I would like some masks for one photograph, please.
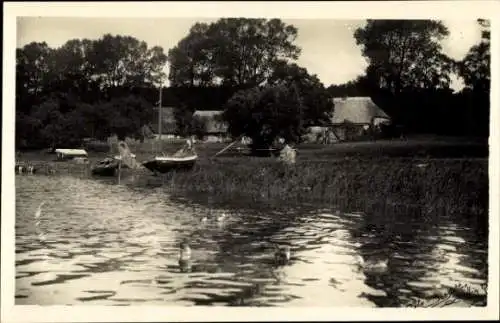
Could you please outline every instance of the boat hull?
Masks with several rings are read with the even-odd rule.
[[[109,158],[105,158],[105,159],[101,161],[94,166],[91,171],[92,175],[103,176],[115,176],[118,170],[119,165],[117,161],[114,159]]]
[[[115,176],[116,173],[118,168],[117,166],[97,166],[92,169],[92,175],[103,176]]]
[[[160,160],[156,159],[144,162],[143,165],[144,167],[153,172],[163,173],[167,173],[173,171],[184,171],[191,170],[194,166],[196,164],[197,158],[182,160],[170,160],[166,159],[164,160]]]

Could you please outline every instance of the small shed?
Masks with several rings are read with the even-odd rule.
[[[55,152],[58,160],[66,160],[73,159],[79,157],[88,157],[88,156],[87,152],[83,149],[56,149]]]

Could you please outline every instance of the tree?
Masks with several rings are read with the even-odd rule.
[[[489,21],[479,19],[478,22],[482,28],[482,38],[480,42],[472,47],[462,61],[458,62],[458,70],[459,74],[463,79],[466,86],[461,92],[457,94],[460,109],[464,115],[465,124],[464,128],[468,131],[469,134],[478,135],[486,137],[489,136],[490,102],[491,69],[490,46],[490,26]]]
[[[208,121],[207,117],[193,117],[195,118],[191,118],[191,122],[190,126],[191,128],[190,133],[194,135],[197,138],[201,140],[205,135],[207,133],[207,129]]]
[[[63,96],[54,95],[49,97],[42,103],[35,107],[31,117],[36,121],[35,128],[40,144],[54,148],[59,147],[77,146],[81,144],[82,134],[82,120],[75,115],[75,111],[78,111],[75,106],[68,107],[74,104],[71,100]]]
[[[92,78],[98,80],[102,88],[107,88],[120,86],[137,87],[145,85],[151,85],[158,82],[167,59],[162,48],[157,46],[149,48],[145,42],[130,36],[115,36],[107,34],[92,43],[92,50],[89,54],[88,59],[93,68]]]
[[[491,60],[490,55],[490,26],[488,21],[482,20],[478,20],[478,22],[483,28],[482,38],[479,44],[473,46],[464,58],[459,64],[459,73],[467,87],[476,91],[488,92],[490,88],[490,64]]]
[[[58,48],[51,48],[45,43],[31,43],[16,50],[16,141],[24,146],[66,145],[77,144],[82,137],[89,136],[104,139],[115,131],[119,136],[136,135],[142,125],[136,127],[138,123],[149,121],[150,103],[129,94],[157,84],[167,58],[161,47],[148,47],[146,43],[129,36],[113,36],[108,34],[97,40],[81,39],[71,39]]]
[[[18,89],[20,90],[22,94],[36,95],[41,92],[51,76],[51,61],[53,56],[54,50],[48,47],[47,43],[43,42],[41,43],[33,42],[26,45],[21,49],[16,49],[16,81]]]
[[[306,69],[301,67],[294,63],[279,62],[269,80],[269,84],[277,85],[282,84],[289,88],[296,87],[302,103],[303,123],[305,127],[321,125],[329,122],[334,112],[334,106],[330,94],[316,75],[310,75]]]
[[[193,86],[206,86],[211,85],[214,80],[214,75],[212,59],[212,53],[209,51],[211,46],[207,37],[208,28],[207,24],[196,23],[190,30],[189,34],[179,42],[177,46],[169,50],[168,57],[170,64],[169,78],[172,86],[179,86],[184,85]]]
[[[355,31],[354,36],[358,45],[362,45],[362,53],[369,61],[367,75],[381,88],[389,89],[393,93],[399,93],[405,88],[448,88],[450,81],[450,73],[453,66],[452,60],[442,53],[439,41],[450,33],[442,22],[429,20],[368,20],[367,25]]]
[[[197,23],[193,26],[187,36],[179,42],[177,46],[169,51],[170,71],[169,78],[172,86],[191,85],[202,86],[220,84],[228,86],[240,86],[245,85],[250,87],[261,84],[270,76],[276,63],[285,59],[297,59],[301,50],[293,43],[297,36],[297,29],[291,25],[287,25],[278,19],[223,18],[214,23],[208,24]]]
[[[174,115],[176,123],[176,134],[182,137],[188,136],[193,134],[194,128],[194,122],[196,121],[193,117],[193,111],[189,110],[185,106],[181,106],[174,109]]]
[[[124,140],[127,135],[136,138],[141,138],[142,134],[142,126],[152,120],[154,113],[153,106],[142,98],[130,95],[126,97],[120,97],[107,102],[103,103],[99,110],[101,113],[105,114],[105,120],[107,120],[108,129],[107,130],[107,135],[116,134],[119,140]]]
[[[268,148],[278,136],[284,138],[286,142],[299,142],[301,137],[306,131],[304,125],[304,106],[297,86],[288,87],[283,84],[273,86],[269,85],[260,88],[256,87],[251,89],[239,91],[227,102],[223,118],[229,122],[229,132],[235,137],[243,135],[250,137],[252,140],[252,149]]]

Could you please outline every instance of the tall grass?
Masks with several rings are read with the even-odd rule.
[[[249,158],[230,158],[200,161],[193,171],[166,175],[167,186],[179,191],[203,192],[230,197],[245,196],[255,201],[266,201],[271,200],[297,202],[314,202],[336,204],[345,209],[358,210],[380,208],[400,208],[402,212],[416,212],[420,214],[433,214],[441,212],[448,214],[465,213],[472,215],[486,214],[488,209],[488,185],[487,162],[483,160],[429,160],[419,167],[415,162],[393,159],[354,159],[323,161],[303,161],[293,166],[285,166],[269,159]]]

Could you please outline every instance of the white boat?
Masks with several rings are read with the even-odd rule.
[[[58,160],[64,160],[73,159],[76,157],[88,157],[88,155],[86,151],[82,149],[55,149],[55,152]]]
[[[193,168],[196,163],[198,156],[195,154],[183,157],[167,156],[156,156],[150,160],[143,163],[143,166],[153,172],[166,173],[173,170],[188,170]]]

